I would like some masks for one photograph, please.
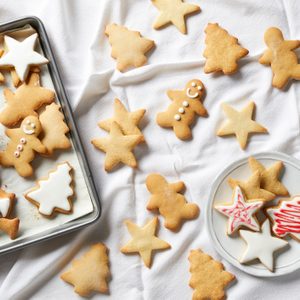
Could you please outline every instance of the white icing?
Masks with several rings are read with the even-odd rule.
[[[33,123],[31,123],[31,126],[34,130],[36,127],[37,126]]]
[[[30,125],[31,123],[30,119],[29,121],[28,119],[26,122],[27,125]]]
[[[180,121],[181,120],[181,116],[179,114],[175,114],[174,118],[176,121]]]
[[[189,105],[188,101],[183,101],[182,104],[184,107],[188,107]]]
[[[19,151],[15,151],[14,154],[15,157],[18,158],[20,157],[20,152]]]
[[[193,86],[191,87],[196,87],[196,83],[194,82],[193,81],[191,85]]]
[[[25,134],[31,135],[35,133],[35,130],[33,129],[27,129],[26,125],[23,125],[22,129]]]
[[[183,114],[185,111],[183,107],[180,107],[178,110],[179,113]]]
[[[23,151],[23,145],[19,144],[17,146],[17,150],[19,151]]]
[[[21,138],[20,141],[21,144],[26,144],[26,142],[27,142],[25,138]]]
[[[55,171],[49,173],[49,177],[45,180],[39,181],[39,188],[28,193],[27,194],[28,197],[39,203],[39,212],[46,215],[51,215],[56,207],[57,208],[67,211],[71,211],[71,206],[69,202],[68,198],[73,195],[73,191],[70,185],[72,181],[72,177],[69,173],[71,169],[70,165],[66,162],[58,165]]]
[[[191,90],[189,87],[186,91],[186,96],[192,99],[199,97],[199,93],[192,94],[191,91]]]
[[[2,216],[3,217],[7,217],[8,211],[9,213],[10,205],[10,199],[8,198],[0,198],[0,212]]]
[[[198,86],[197,88],[200,92],[202,90],[202,86]]]
[[[29,69],[31,65],[39,65],[43,64],[48,63],[47,59],[34,50],[37,38],[37,34],[35,33],[28,37],[24,41],[20,42],[8,36],[4,36],[5,42],[9,52],[0,58],[0,66],[10,66],[15,68],[16,72],[21,80],[24,81],[28,75]]]
[[[274,252],[286,246],[289,243],[286,241],[278,238],[272,237],[270,229],[270,223],[268,219],[266,219],[261,228],[261,232],[255,232],[244,230],[240,230],[240,234],[247,244],[247,248],[239,262],[244,263],[249,262],[257,258],[270,270],[273,271],[273,252]]]

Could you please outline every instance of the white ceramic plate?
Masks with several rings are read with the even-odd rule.
[[[269,271],[265,266],[261,264],[258,260],[248,264],[241,264],[239,260],[246,248],[246,244],[240,236],[229,237],[226,233],[227,223],[228,218],[222,215],[214,209],[214,205],[226,202],[230,202],[232,198],[232,191],[227,182],[229,177],[244,180],[248,179],[251,174],[251,171],[248,165],[248,158],[246,158],[235,162],[228,166],[217,178],[213,184],[207,207],[206,221],[208,230],[214,245],[219,254],[230,263],[245,272],[255,276],[264,277],[274,277],[290,273],[300,268],[300,243],[292,239],[288,238],[290,246],[287,250],[280,253],[274,257],[274,272]],[[254,155],[252,155],[265,166],[270,166],[276,161],[283,161],[285,168],[281,180],[290,192],[290,195],[300,195],[300,161],[290,156],[281,153],[271,152],[267,152]],[[267,204],[269,205],[276,204],[282,196]]]

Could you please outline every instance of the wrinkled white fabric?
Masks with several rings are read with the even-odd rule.
[[[102,216],[98,223],[83,230],[0,257],[0,299],[81,299],[72,291],[73,287],[62,281],[59,275],[74,256],[78,257],[94,242],[102,241],[108,246],[112,277],[110,284],[110,295],[95,295],[93,299],[191,299],[192,291],[188,284],[190,278],[188,256],[190,249],[200,248],[220,260],[209,239],[205,223],[205,209],[212,182],[224,167],[235,160],[256,152],[274,150],[300,157],[299,130],[299,104],[296,97],[300,90],[300,84],[295,82],[283,92],[271,87],[271,70],[256,61],[265,48],[263,41],[264,30],[271,26],[280,27],[287,39],[300,39],[300,6],[297,0],[278,0],[274,1],[244,0],[194,0],[202,9],[201,13],[187,19],[188,35],[182,35],[173,25],[158,31],[152,29],[152,24],[158,13],[149,0],[56,0],[6,1],[2,0],[0,8],[0,21],[4,22],[21,16],[36,15],[43,21],[49,36],[80,132],[98,191],[102,200]],[[179,233],[173,233],[160,226],[159,237],[172,244],[172,249],[155,254],[151,270],[144,267],[138,255],[126,256],[118,250],[130,238],[123,223],[124,219],[129,218],[141,225],[154,215],[145,209],[149,194],[145,186],[145,177],[152,172],[159,172],[172,181],[183,180],[187,187],[187,200],[200,204],[201,214],[197,220],[185,223]],[[120,98],[131,111],[141,108],[148,110],[141,126],[148,144],[138,146],[136,153],[140,167],[135,171],[126,166],[108,174],[103,171],[104,155],[90,144],[90,139],[107,135],[96,126],[99,120],[110,117],[113,112],[113,100],[116,96]],[[177,139],[172,130],[161,129],[155,122],[155,114],[166,109],[170,102],[166,94],[167,89],[181,89],[191,78],[200,78],[208,90],[204,103],[209,113],[209,118],[198,118],[193,129],[194,139],[184,142]],[[233,76],[207,75],[203,73],[204,28],[208,22],[217,22],[238,38],[242,45],[249,49],[250,54],[240,62],[241,69]],[[148,65],[122,74],[115,70],[115,62],[110,56],[111,49],[104,33],[105,24],[116,22],[140,31],[144,36],[155,40],[156,48],[149,56]],[[263,299],[299,299],[300,271],[278,278],[262,279],[247,275],[223,261],[227,269],[236,275],[238,281],[227,291],[228,299],[258,300]],[[257,103],[256,120],[269,129],[269,135],[253,135],[246,151],[241,151],[235,138],[219,138],[214,134],[224,118],[220,105],[223,100],[238,108],[245,106],[250,99]]]

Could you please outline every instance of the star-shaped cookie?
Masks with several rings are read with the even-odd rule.
[[[120,127],[122,131],[125,135],[141,135],[143,136],[138,126],[146,111],[145,109],[140,109],[136,111],[132,112],[127,111],[127,110],[120,100],[116,98],[114,102],[114,115],[112,118],[101,121],[98,123],[99,127],[107,131],[110,131],[112,122],[114,121],[117,122]],[[144,136],[143,139],[144,141]]]
[[[219,136],[235,135],[242,149],[245,149],[248,139],[249,134],[254,133],[266,133],[268,130],[258,123],[252,120],[252,116],[254,111],[255,106],[255,102],[249,102],[247,106],[240,111],[236,110],[227,104],[223,102],[222,107],[224,112],[228,119],[226,120],[216,134]]]
[[[160,14],[153,25],[154,29],[158,29],[162,27],[171,23],[176,26],[181,33],[186,34],[185,16],[200,11],[200,7],[196,5],[188,3],[183,2],[183,0],[152,0],[152,2],[157,8],[160,12]]]
[[[262,188],[276,195],[284,196],[288,196],[290,194],[289,193],[286,187],[280,182],[279,177],[284,166],[282,162],[280,161],[275,162],[273,165],[268,168],[266,168],[257,160],[253,157],[249,157],[248,161],[250,167],[253,172],[259,171],[261,179],[260,183]]]
[[[245,252],[240,260],[241,263],[246,263],[258,258],[264,266],[265,265],[272,272],[274,268],[274,262],[273,253],[286,246],[288,242],[278,238],[272,237],[270,229],[270,223],[268,219],[263,223],[261,228],[261,232],[253,232],[245,230],[240,230],[240,234],[247,244],[247,248]]]
[[[152,251],[157,250],[167,249],[171,247],[168,243],[156,237],[155,234],[158,223],[158,219],[156,216],[142,227],[140,227],[128,220],[125,223],[130,234],[132,238],[126,245],[121,248],[121,253],[139,253],[146,266],[150,268],[152,260]]]
[[[260,227],[255,215],[258,211],[263,205],[262,199],[255,199],[250,202],[246,203],[246,201],[239,186],[235,186],[233,193],[233,203],[220,205],[215,206],[215,209],[221,213],[229,218],[228,221],[227,231],[228,235],[231,235],[243,226],[255,231],[259,231]]]
[[[5,43],[9,51],[5,55],[0,58],[0,66],[9,67],[14,67],[19,78],[23,81],[25,80],[29,72],[30,66],[36,65],[40,65],[45,64],[49,62],[46,58],[34,50],[38,35],[35,33],[25,39],[21,42],[14,39],[8,36],[4,36]]]
[[[8,216],[9,216],[13,206],[13,203],[15,199],[15,194],[13,193],[8,193],[2,189],[0,189],[0,215],[4,218]]]
[[[110,171],[120,163],[123,163],[134,168],[137,167],[137,162],[132,151],[136,145],[142,141],[143,137],[142,135],[123,135],[121,130],[118,124],[114,120],[111,124],[110,131],[108,136],[103,138],[94,139],[91,141],[94,146],[100,150],[106,153],[105,162],[104,166],[106,171]]]
[[[260,199],[263,201],[270,201],[274,199],[275,199],[276,195],[266,190],[261,188],[260,185],[261,179],[259,171],[255,171],[247,181],[242,181],[231,178],[228,179],[228,182],[232,189],[234,189],[237,185],[240,186],[248,200],[246,201],[252,201],[252,199]]]
[[[90,295],[94,291],[102,293],[108,293],[108,286],[107,281],[110,275],[109,267],[108,254],[107,255],[108,250],[105,245],[101,243],[97,243],[91,247],[89,251],[84,254],[81,258],[77,259],[72,262],[72,267],[61,275],[61,279],[73,285],[74,287],[74,291],[80,295],[85,297]]]

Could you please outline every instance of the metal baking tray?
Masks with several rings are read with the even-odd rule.
[[[39,42],[44,55],[49,61],[47,65],[48,69],[56,94],[56,100],[61,106],[66,122],[70,128],[69,137],[72,141],[74,150],[77,156],[86,187],[93,206],[93,211],[90,213],[79,218],[60,225],[54,228],[24,238],[20,235],[16,240],[12,240],[9,244],[4,245],[0,247],[0,254],[2,254],[10,252],[54,238],[89,225],[98,220],[101,214],[101,207],[100,202],[93,180],[87,160],[75,122],[72,113],[64,87],[62,83],[52,50],[49,41],[47,34],[42,22],[36,17],[31,16],[0,24],[0,33],[24,28],[24,26],[29,25],[38,33]],[[20,225],[22,229],[22,219]]]

